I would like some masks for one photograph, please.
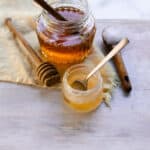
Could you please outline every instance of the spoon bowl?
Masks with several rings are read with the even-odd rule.
[[[87,90],[88,84],[87,80],[75,80],[72,84],[71,86],[75,89],[85,91]]]

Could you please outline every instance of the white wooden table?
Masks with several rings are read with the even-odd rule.
[[[111,104],[112,108],[108,108],[103,105],[95,112],[88,114],[78,114],[72,111],[64,105],[60,91],[40,89],[6,83],[0,83],[0,150],[54,150],[58,149],[65,150],[67,149],[72,150],[95,150],[99,149],[110,150],[148,150],[150,146],[150,22],[144,22],[140,23],[136,22],[116,21],[98,21],[97,24],[98,31],[97,32],[97,39],[100,43],[102,29],[107,26],[112,25],[122,26],[129,34],[130,44],[124,50],[123,55],[133,86],[133,90],[130,96],[126,97],[118,87],[114,92]]]

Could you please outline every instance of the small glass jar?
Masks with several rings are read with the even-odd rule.
[[[93,17],[89,11],[88,5],[86,1],[87,0],[47,0],[48,3],[59,13],[65,18],[67,19],[67,21],[63,21],[57,20],[45,11],[43,11],[41,15],[39,17],[37,23],[37,33],[41,48],[41,51],[45,59],[50,62],[54,64],[72,64],[81,62],[83,59],[87,57],[89,53],[91,53],[92,49],[92,45],[96,30],[95,26],[95,22]]]
[[[63,77],[62,88],[63,93],[64,97],[64,101],[72,108],[77,111],[82,112],[89,112],[94,110],[101,104],[102,100],[102,80],[101,76],[99,72],[94,74],[88,81],[88,90],[84,91],[79,90],[72,87],[72,83],[76,80],[84,80],[85,78],[91,70],[91,67],[83,64],[79,64],[71,67],[66,71]]]

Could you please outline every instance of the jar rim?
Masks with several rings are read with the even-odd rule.
[[[79,25],[86,21],[87,19],[88,21],[88,19],[91,15],[91,13],[89,12],[85,14],[87,15],[83,15],[85,16],[80,18],[82,19],[77,20],[73,21],[75,20],[69,20],[65,21],[61,20],[58,20],[53,17],[49,18],[51,17],[46,17],[48,16],[48,12],[45,10],[43,10],[41,15],[42,15],[46,18],[48,22],[50,21],[57,22],[55,23],[63,25],[68,24],[77,24],[75,25],[79,24]]]
[[[84,27],[84,23],[86,23],[90,18],[93,19],[93,17],[89,8],[88,5],[80,8],[80,7],[77,6],[79,5],[71,4],[65,4],[57,2],[52,2],[50,3],[52,7],[56,9],[56,8],[63,7],[72,7],[80,10],[84,12],[83,18],[82,16],[79,20],[70,20],[66,21],[58,20],[53,17],[51,17],[47,14],[50,14],[45,10],[43,10],[40,16],[44,16],[43,17],[45,20],[45,24],[47,24],[50,28],[51,24],[58,26],[57,25],[61,26],[60,25],[65,28],[67,28],[67,30],[74,28],[78,29],[82,28],[83,25]]]
[[[83,29],[81,28],[87,24],[87,22],[88,22],[94,19],[92,15],[92,14],[89,13],[89,12],[78,20],[70,20],[66,21],[58,20],[53,17],[49,17],[48,14],[48,12],[44,10],[43,11],[39,17],[39,19],[41,15],[42,16],[44,20],[43,20],[48,27],[51,27],[52,24],[53,28],[55,25],[56,27],[61,25],[61,28],[63,28],[67,30],[73,30],[71,29],[78,30]]]
[[[79,68],[77,69],[81,69],[81,67],[87,68],[89,71],[92,69],[89,65],[83,64],[76,64],[78,65],[74,65],[67,69],[63,77],[63,81],[62,79],[64,85],[71,91],[74,93],[76,93],[78,95],[86,95],[94,92],[98,89],[102,89],[102,86],[103,80],[100,73],[98,72],[94,74],[97,78],[98,80],[98,81],[94,87],[85,91],[79,90],[72,88],[70,84],[69,85],[67,78],[68,80],[69,74],[70,71]]]
[[[78,9],[84,12],[84,17],[80,17],[82,18],[80,20],[72,21],[74,20],[69,21],[71,20],[65,21],[59,20],[52,18],[50,18],[57,22],[60,23],[65,23],[63,24],[68,23],[76,23],[86,21],[89,17],[91,13],[90,9],[89,8],[88,3],[85,3],[88,5],[79,4],[69,3],[65,2],[67,3],[63,3],[55,1],[53,2],[47,2],[55,9],[61,7],[70,7]],[[48,14],[48,12],[44,10],[43,9],[43,14]]]

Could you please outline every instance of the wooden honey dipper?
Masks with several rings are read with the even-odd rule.
[[[29,54],[29,58],[31,61],[35,66],[35,72],[40,82],[41,81],[44,85],[49,86],[50,86],[54,84],[59,82],[60,80],[60,76],[58,72],[55,67],[51,64],[47,62],[43,62],[43,60],[38,56],[34,50],[30,45],[23,37],[20,32],[18,32],[12,23],[12,19],[10,18],[6,18],[5,23],[8,27],[11,32],[20,40],[25,47],[27,51]]]

